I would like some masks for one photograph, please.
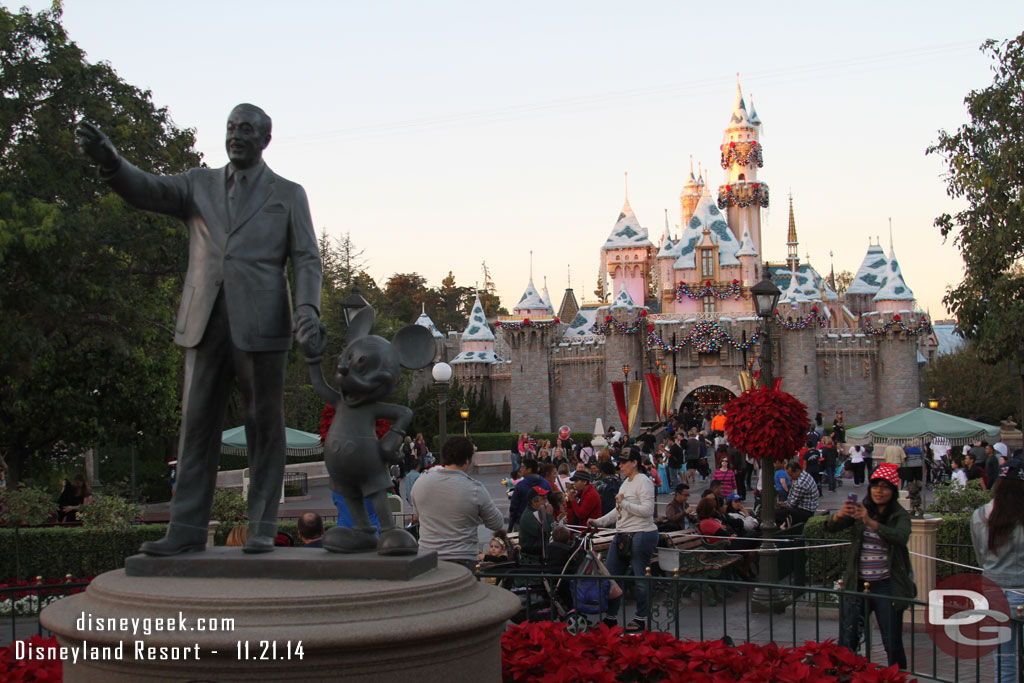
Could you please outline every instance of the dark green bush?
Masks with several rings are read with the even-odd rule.
[[[852,528],[836,533],[825,531],[825,522],[829,520],[827,516],[813,516],[805,523],[803,533],[804,537],[817,540],[817,542],[808,541],[806,553],[807,562],[806,569],[806,578],[809,585],[832,587],[837,580],[841,578],[845,570],[850,550],[849,546],[822,549],[818,550],[812,549],[816,545],[823,545],[852,540]]]
[[[19,529],[16,542],[14,529],[0,529],[0,579],[23,580],[41,576],[45,578],[60,577],[70,573],[74,577],[91,576],[122,567],[126,557],[137,553],[142,542],[162,538],[166,531],[166,525],[135,525],[125,532],[91,531],[78,527],[40,527]]]

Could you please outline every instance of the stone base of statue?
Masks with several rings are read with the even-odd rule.
[[[346,556],[313,549],[280,548],[264,556],[243,556],[238,547],[168,558],[131,557],[126,569],[99,575],[85,592],[59,600],[45,609],[39,620],[63,645],[65,682],[204,681],[262,680],[399,682],[500,681],[500,641],[507,619],[519,610],[519,598],[508,592],[479,581],[463,566],[437,561],[434,552],[406,558],[380,558],[374,554]],[[382,569],[383,573],[411,575],[406,579],[351,578],[359,566]],[[245,577],[230,575],[244,565]]]

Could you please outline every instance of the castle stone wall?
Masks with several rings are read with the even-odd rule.
[[[549,335],[559,336],[564,329],[564,325],[556,325],[546,330],[523,328],[519,330],[502,330],[513,361],[509,367],[510,376],[509,397],[511,408],[511,423],[513,431],[551,431],[551,386],[552,382],[549,363]]]

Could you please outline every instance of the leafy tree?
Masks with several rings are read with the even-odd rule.
[[[995,425],[1009,416],[1017,414],[1019,422],[1018,385],[1015,377],[1007,373],[1004,365],[985,363],[978,353],[976,344],[970,343],[953,353],[938,356],[924,372],[922,378],[927,394],[938,399],[942,410],[951,414]]]
[[[435,325],[441,330],[461,330],[465,329],[475,298],[474,290],[469,287],[458,286],[452,273],[450,270],[448,275],[443,279],[440,288],[436,290],[438,302],[435,316]]]
[[[980,48],[992,58],[993,83],[985,88],[972,91],[964,98],[971,120],[953,133],[940,130],[938,142],[927,149],[927,154],[940,154],[947,166],[947,194],[952,198],[966,201],[966,208],[953,214],[943,213],[934,221],[944,238],[952,234],[966,264],[963,282],[946,293],[944,302],[958,318],[957,330],[975,343],[977,357],[986,362],[1024,358],[1024,278],[1014,266],[1024,255],[1024,73],[1024,33],[1002,43],[988,40]]]
[[[855,274],[848,270],[843,270],[835,276],[836,293],[842,296],[848,289],[854,280]]]
[[[130,160],[145,170],[163,173],[182,171],[199,163],[192,131],[176,128],[166,110],[154,107],[150,94],[122,81],[108,63],[90,64],[62,27],[59,2],[37,14],[0,10],[0,216],[0,375],[0,441],[15,483],[32,455],[47,452],[60,442],[84,444],[133,439],[138,433],[170,435],[176,427],[181,355],[172,342],[174,318],[185,263],[186,233],[180,221],[132,209],[107,189],[75,146],[72,130],[82,117],[97,122]]]

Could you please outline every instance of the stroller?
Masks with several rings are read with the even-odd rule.
[[[587,615],[606,613],[612,580],[597,578],[605,568],[593,548],[593,530],[582,534],[574,534],[571,547],[566,554],[545,563],[533,564],[525,557],[521,556],[514,567],[502,577],[500,585],[520,597],[521,611],[510,619],[515,623],[526,621],[564,621],[570,634],[584,633],[591,626]],[[594,578],[568,578],[578,573],[594,574]],[[519,578],[523,574],[544,574],[541,578]]]

